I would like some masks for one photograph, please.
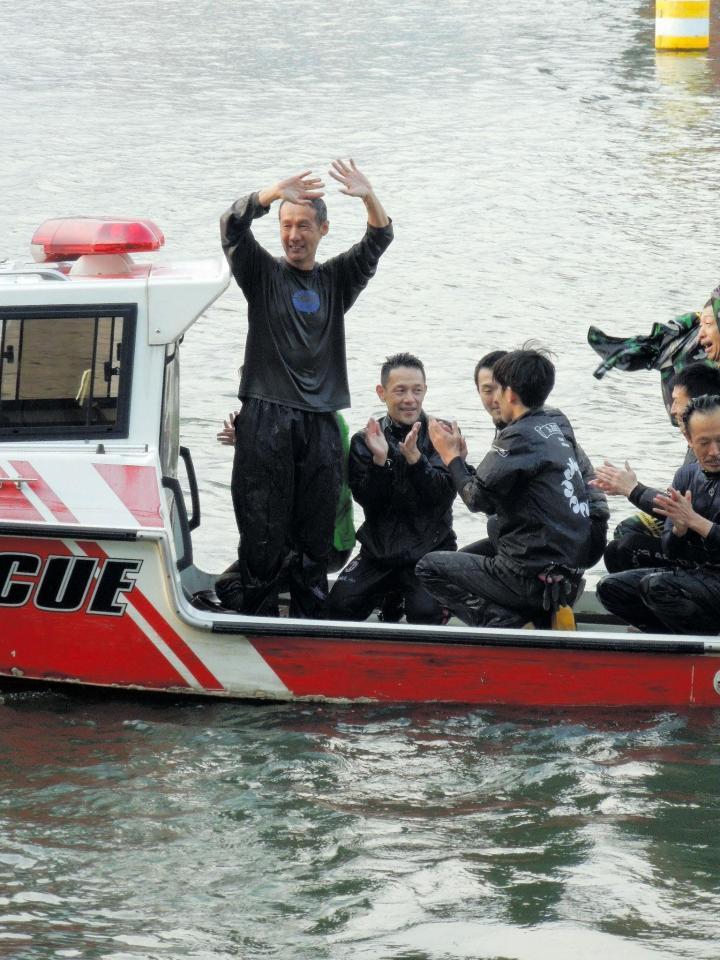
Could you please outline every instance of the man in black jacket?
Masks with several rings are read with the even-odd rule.
[[[587,491],[590,515],[590,534],[582,566],[588,568],[594,566],[603,556],[607,541],[607,532],[610,514],[606,495],[600,487],[591,484],[596,475],[592,463],[580,444],[576,442],[577,460]],[[499,408],[497,384],[494,377],[494,365],[507,354],[508,350],[494,350],[484,356],[477,362],[474,373],[474,380],[481,403],[493,421],[497,434],[508,425],[503,421]],[[491,556],[497,554],[497,523],[495,517],[488,517],[487,538],[463,547],[461,551]],[[546,411],[557,417],[559,424],[563,420],[563,430],[573,430],[560,410],[545,407]]]
[[[363,508],[366,519],[356,535],[361,547],[360,553],[341,572],[329,596],[326,612],[327,619],[365,620],[387,594],[397,592],[404,601],[406,618],[409,623],[440,624],[445,612],[419,581],[414,571],[416,562],[431,550],[455,551],[456,539],[452,526],[452,503],[455,497],[455,485],[428,437],[427,422],[422,406],[427,389],[424,367],[419,359],[407,352],[388,357],[381,370],[381,383],[376,387],[379,398],[387,405],[388,414],[379,422],[372,418],[365,429],[352,437],[349,462],[349,484],[355,499]]]
[[[307,171],[238,200],[221,218],[222,245],[236,280],[248,302],[248,329],[239,395],[244,404],[235,422],[236,439],[231,489],[240,539],[237,564],[215,583],[221,603],[247,613],[277,613],[277,593],[283,579],[290,583],[290,616],[319,617],[327,595],[327,567],[341,482],[342,444],[334,412],[350,405],[345,350],[345,315],[375,273],[378,261],[393,239],[392,225],[369,181],[353,163],[336,160],[330,172],[344,194],[361,199],[367,212],[367,227],[362,240],[347,251],[320,264],[316,262],[317,247],[329,228],[321,180]],[[285,256],[277,259],[261,247],[250,230],[254,220],[268,213],[272,203],[279,200],[280,237]]]
[[[669,569],[635,569],[606,576],[597,586],[597,595],[608,610],[644,632],[669,632],[679,634],[717,635],[720,631],[720,396],[706,395],[693,399],[683,416],[685,434],[697,460],[680,468],[666,494],[655,493],[653,513],[665,518],[662,541],[663,553],[670,565]]]
[[[494,365],[500,416],[507,426],[499,432],[492,448],[474,472],[465,464],[465,443],[456,424],[448,431],[437,421],[429,421],[430,438],[450,472],[458,492],[469,509],[497,515],[497,555],[485,556],[467,553],[431,553],[418,563],[416,571],[432,594],[466,623],[477,626],[518,627],[530,620],[541,621],[547,580],[562,572],[570,586],[570,601],[577,589],[590,532],[589,507],[586,487],[579,468],[574,434],[565,417],[542,407],[554,384],[554,366],[542,352],[528,348],[509,353]]]
[[[591,485],[613,495],[623,495],[643,512],[621,521],[615,531],[613,539],[608,545],[603,558],[609,574],[633,569],[674,565],[664,554],[662,546],[663,524],[661,519],[653,514],[654,501],[659,492],[639,482],[637,475],[626,461],[624,470],[605,460],[604,465],[598,467],[596,478]],[[720,394],[720,369],[704,362],[687,365],[673,378],[671,390],[671,417],[675,425],[681,428],[685,437],[682,418],[692,400],[706,394],[713,395]],[[689,444],[683,464],[693,463],[696,458],[691,445]]]

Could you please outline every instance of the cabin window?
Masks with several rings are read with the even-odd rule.
[[[136,319],[136,305],[113,305],[85,307],[0,308],[0,441],[21,437],[66,439],[109,436],[122,438],[128,436],[130,391]]]

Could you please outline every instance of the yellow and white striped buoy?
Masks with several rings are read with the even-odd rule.
[[[710,0],[656,0],[656,18],[655,49],[674,50],[708,49],[709,44]]]

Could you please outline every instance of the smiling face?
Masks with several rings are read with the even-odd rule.
[[[499,398],[500,388],[498,384],[494,379],[492,369],[483,367],[478,370],[476,381],[476,386],[482,405],[491,418],[496,427],[498,427],[503,424],[499,403]]]
[[[311,270],[315,263],[315,255],[321,239],[328,233],[329,222],[318,223],[314,207],[284,202],[280,210],[280,238],[287,261],[294,267],[304,270]]]
[[[687,424],[688,436],[688,442],[694,453],[702,470],[708,473],[720,473],[720,409],[716,408],[705,412],[698,411],[692,414]]]
[[[711,306],[706,306],[700,314],[699,328],[700,326],[699,343],[705,351],[707,359],[711,360],[715,362],[720,362],[720,330],[714,316],[713,310]]]
[[[387,406],[388,414],[395,423],[410,426],[419,419],[427,387],[423,373],[419,368],[399,366],[389,371],[386,385],[379,384],[376,388],[377,395]]]

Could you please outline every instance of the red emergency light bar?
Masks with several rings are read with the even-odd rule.
[[[149,220],[129,220],[109,218],[81,218],[75,218],[47,220],[37,228],[31,242],[31,249],[34,260],[38,262],[65,260],[75,260],[82,256],[97,254],[105,255],[155,251],[164,245],[165,238],[158,226]]]

